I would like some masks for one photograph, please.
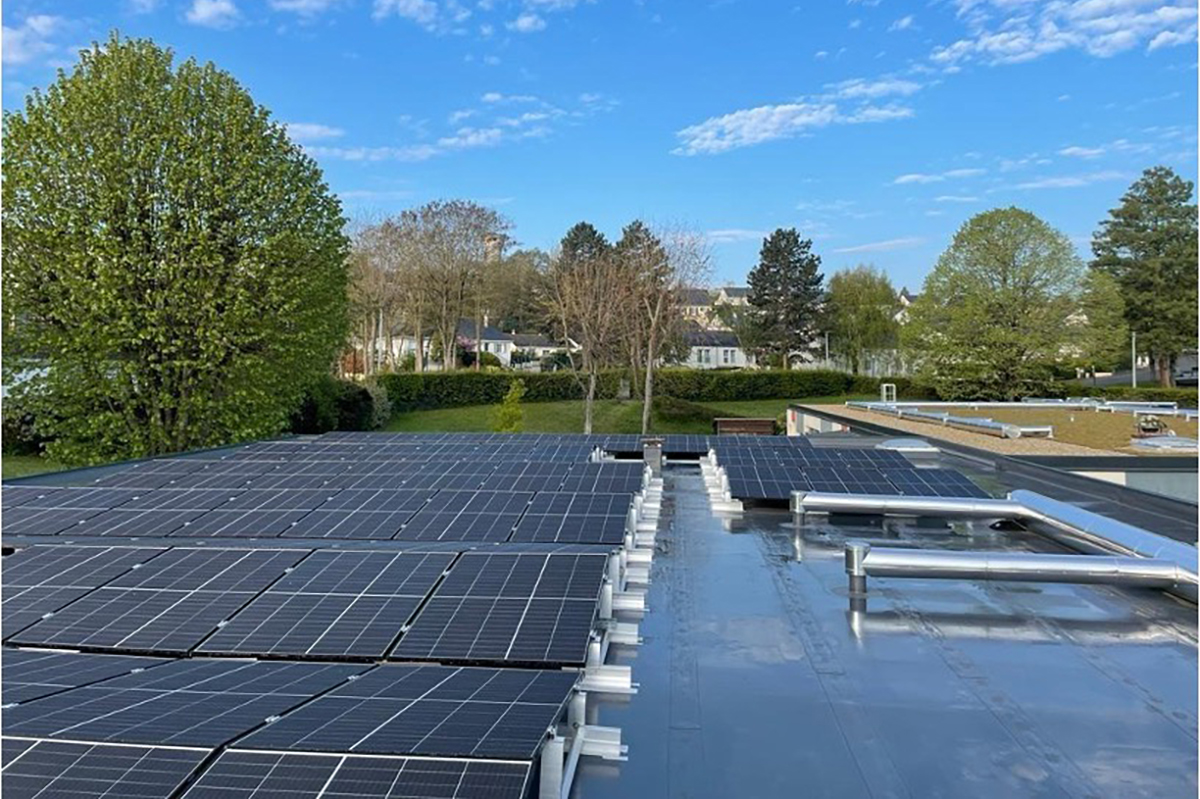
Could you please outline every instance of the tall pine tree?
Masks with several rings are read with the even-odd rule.
[[[748,301],[754,310],[754,322],[765,355],[787,369],[790,355],[797,353],[807,356],[815,352],[824,293],[820,257],[812,252],[812,240],[802,238],[794,228],[776,230],[764,240],[758,264],[750,271]]]
[[[1152,357],[1162,386],[1172,385],[1172,365],[1182,350],[1196,347],[1197,311],[1197,208],[1193,201],[1193,184],[1175,174],[1169,167],[1157,166],[1145,171],[1123,196],[1120,207],[1113,209],[1093,238],[1094,268],[1105,272],[1115,279],[1120,286],[1125,304],[1125,317],[1131,330],[1137,333],[1139,348]]]

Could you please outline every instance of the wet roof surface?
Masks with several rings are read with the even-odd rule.
[[[811,516],[798,532],[787,510],[753,509],[723,520],[713,514],[697,467],[676,465],[665,472],[664,514],[640,647],[618,651],[616,661],[631,664],[641,692],[629,699],[593,704],[594,722],[622,727],[631,758],[622,764],[581,761],[574,797],[815,797],[1193,797],[1197,790],[1197,609],[1159,592],[1095,586],[944,580],[872,578],[866,611],[850,612],[841,545],[846,537],[932,548],[1063,551],[1031,533],[893,521],[839,525]]]

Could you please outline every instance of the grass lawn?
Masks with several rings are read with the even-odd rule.
[[[0,464],[3,478],[15,478],[49,472],[60,471],[66,467],[36,455],[3,455]]]
[[[981,409],[953,408],[950,412],[955,415],[991,418],[1000,422],[1030,425],[1053,425],[1055,439],[1067,443],[1103,450],[1136,451],[1129,448],[1134,429],[1134,417],[1127,413],[1061,410],[1051,408],[1025,409]],[[1198,438],[1198,422],[1163,415],[1162,420],[1179,436]]]
[[[496,405],[484,405],[408,412],[395,415],[384,430],[394,432],[488,432],[491,428],[491,417]],[[524,404],[525,432],[579,433],[583,427],[583,404],[580,400]],[[595,403],[594,430],[599,433],[641,433],[641,401],[600,400]],[[776,417],[785,411],[791,400],[759,400],[697,403],[721,415],[748,417]],[[664,420],[657,417],[653,423],[653,432],[707,434],[712,432],[710,422],[706,420]],[[838,404],[860,397],[837,396],[832,397],[804,398],[806,403]]]

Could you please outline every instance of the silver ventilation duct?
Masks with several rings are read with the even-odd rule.
[[[951,577],[1078,582],[1103,582],[1160,587],[1193,602],[1197,601],[1198,550],[1194,547],[1027,490],[1011,491],[1008,500],[793,492],[791,506],[795,513],[847,513],[951,518],[1006,519],[1018,521],[1068,547],[1092,556],[984,553],[957,553],[936,551],[879,549],[852,553],[848,545],[846,557],[852,592],[870,574],[885,574],[867,565],[872,553],[884,553],[875,559],[876,569],[893,568],[897,563],[920,562],[920,567],[905,565],[906,576]],[[1039,563],[1038,558],[1059,559]]]

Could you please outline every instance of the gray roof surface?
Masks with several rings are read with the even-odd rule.
[[[665,474],[671,509],[665,520],[641,633],[646,642],[633,653],[622,648],[616,661],[630,664],[641,687],[634,700],[601,702],[598,723],[622,727],[631,758],[618,767],[582,760],[574,795],[585,799],[637,796],[706,797],[1192,797],[1197,792],[1197,609],[1152,591],[1078,585],[874,578],[865,612],[848,610],[842,544],[849,537],[922,548],[1062,551],[1038,536],[981,529],[966,537],[938,524],[886,521],[831,524],[827,518],[811,518],[796,537],[787,511],[756,509],[725,520],[713,514],[696,468],[676,467]]]

